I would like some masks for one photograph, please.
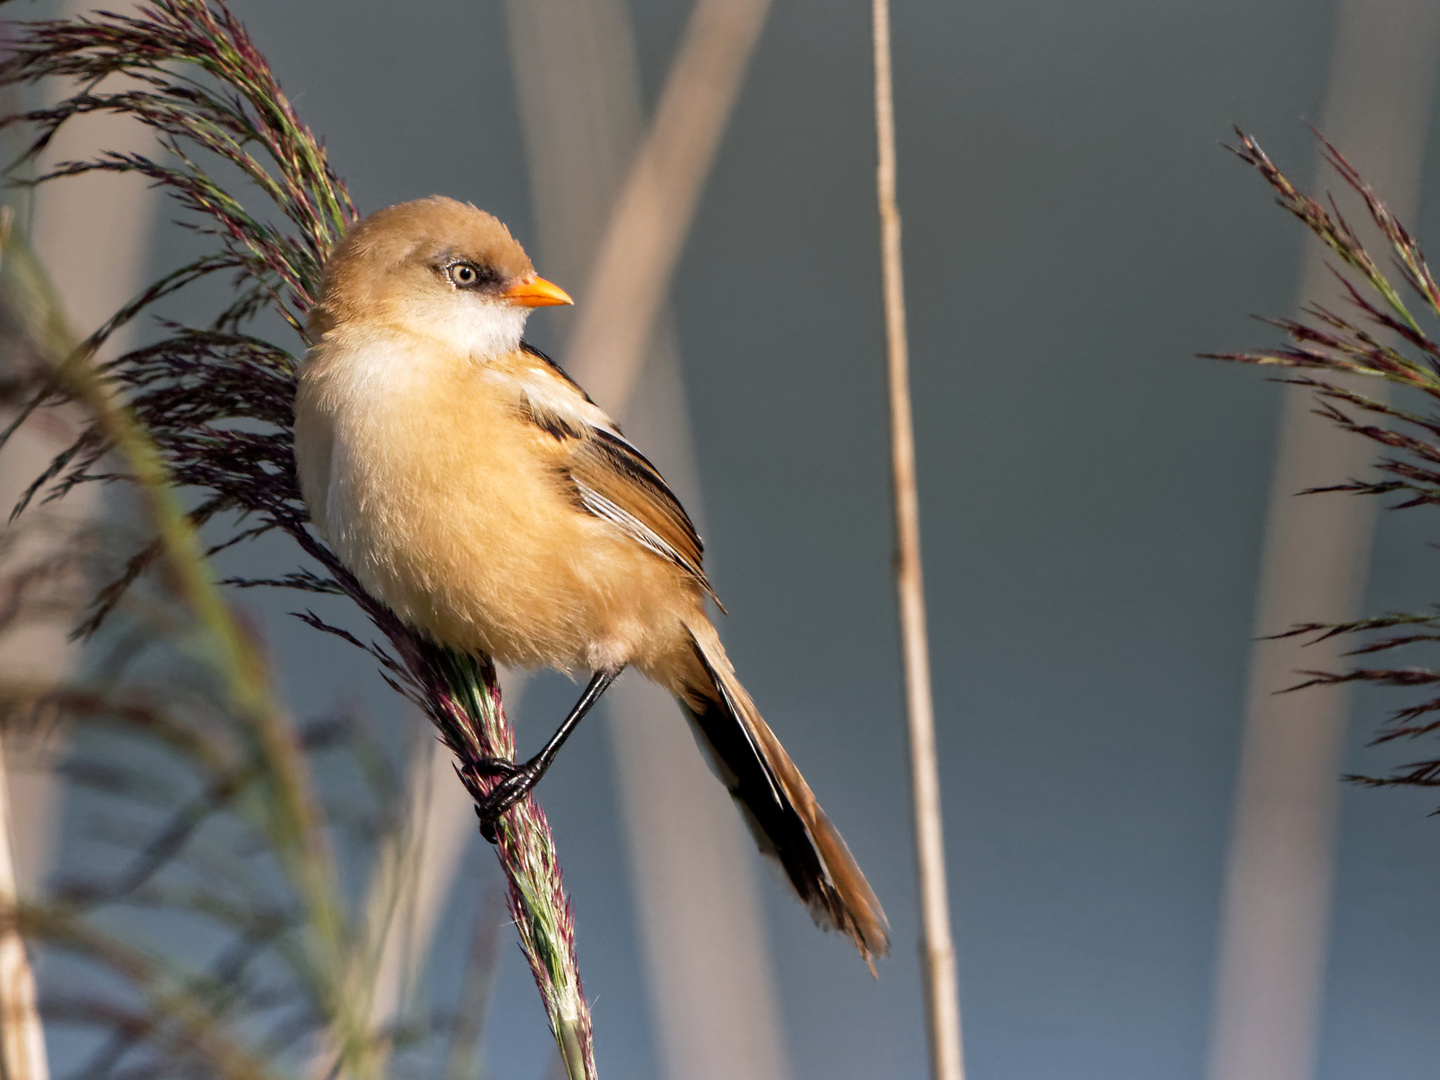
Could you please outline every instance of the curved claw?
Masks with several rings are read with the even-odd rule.
[[[480,832],[487,841],[495,845],[498,841],[497,827],[500,818],[534,788],[544,770],[534,768],[535,762],[530,762],[525,765],[514,767],[508,776],[492,789],[482,803],[476,805],[475,810],[480,823]]]
[[[480,777],[490,777],[499,776],[505,778],[513,777],[522,767],[512,760],[496,757],[488,757],[475,760],[470,766],[470,770]]]
[[[485,758],[471,767],[477,775],[503,777],[476,806],[482,835],[492,844],[497,842],[498,819],[517,802],[528,794],[539,781],[574,728],[620,673],[619,669],[612,671],[596,671],[582,696],[560,727],[541,751],[524,764],[497,758]]]

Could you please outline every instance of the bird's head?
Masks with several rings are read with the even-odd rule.
[[[352,225],[326,262],[321,299],[310,315],[310,333],[314,341],[336,326],[374,324],[443,338],[458,351],[481,357],[498,356],[517,347],[529,312],[536,307],[574,302],[561,288],[537,276],[530,260],[499,219],[468,204],[437,196],[385,208]]]

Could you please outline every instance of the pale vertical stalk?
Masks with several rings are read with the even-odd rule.
[[[34,220],[30,230],[30,244],[49,275],[75,331],[87,335],[133,298],[143,284],[158,195],[143,177],[95,172],[46,184],[35,192]],[[101,149],[121,153],[150,153],[155,145],[154,133],[129,116],[97,111],[71,120],[57,132],[40,164],[42,168],[93,157]],[[97,8],[129,17],[139,13],[139,0],[96,3],[91,0],[65,0],[57,17],[67,19],[93,15]],[[110,341],[101,358],[122,351],[129,333],[122,331],[122,337]],[[73,92],[73,86],[57,84],[46,88],[61,97]],[[102,90],[114,92],[124,88],[118,77],[105,81]]]
[[[55,780],[48,761],[58,752],[63,733],[47,733],[21,742],[12,735],[0,741],[0,904],[7,916],[0,934],[0,1076],[5,1080],[48,1080],[49,1071],[34,979],[20,934],[9,918],[20,896],[36,893],[48,868],[58,812]],[[139,290],[153,217],[154,196],[140,178],[96,174],[52,185],[37,195],[34,214],[35,246],[40,260],[61,272],[53,275],[61,301],[74,323],[89,332]],[[50,684],[64,678],[78,651],[66,638],[70,627],[58,619],[13,627],[0,644],[0,678],[21,678]],[[31,422],[11,438],[0,461],[0,516],[6,514],[27,483],[75,433],[66,422]],[[63,131],[50,147],[48,162],[87,157],[99,147],[136,151],[153,143],[153,136],[129,119],[97,114]],[[56,532],[76,531],[95,510],[98,493],[90,485],[71,493],[51,519]],[[64,543],[53,533],[24,536],[11,557],[18,565],[43,546]],[[89,0],[72,0],[61,7],[65,17],[91,10]],[[27,750],[27,766],[18,770],[8,750]],[[120,0],[115,9],[128,12],[134,5]]]
[[[501,934],[507,913],[504,895],[500,890],[492,889],[487,891],[477,908],[472,925],[470,951],[464,974],[443,1075],[448,1080],[463,1080],[484,1075],[480,1067],[480,1055],[486,1014],[494,990],[499,967]],[[563,1070],[563,1062],[555,1062]]]
[[[752,843],[728,794],[710,773],[672,697],[632,673],[611,689],[611,726],[622,808],[636,883],[636,901],[664,1072],[674,1080],[783,1080],[789,1072]],[[700,513],[699,485],[690,461],[683,384],[670,335],[663,329],[626,415],[626,430],[663,463],[668,480],[693,513]]]
[[[370,888],[368,910],[390,909],[379,922],[371,1011],[372,1024],[378,1031],[403,1018],[421,984],[436,936],[439,920],[457,877],[466,848],[476,834],[473,802],[463,785],[455,783],[453,754],[443,742],[427,737],[415,748],[409,770],[403,881],[392,882],[378,859]],[[526,681],[525,672],[515,672],[502,679],[507,709],[516,709]]]
[[[42,1025],[38,1009],[34,978],[14,915],[18,898],[11,842],[12,825],[11,804],[5,772],[4,755],[0,751],[0,1077],[4,1080],[49,1080],[49,1071]]]
[[[768,10],[769,0],[697,0],[657,105],[655,116],[633,161],[592,264],[566,358],[570,372],[604,407],[626,400],[646,354],[703,187],[743,79],[744,71]]]
[[[85,334],[95,329],[140,290],[155,212],[156,195],[141,177],[95,173],[50,184],[35,193],[31,245],[49,273],[71,325]],[[48,865],[57,810],[54,777],[45,760],[55,754],[61,734],[27,740],[36,745],[11,745],[9,782],[15,822],[13,833],[15,870],[21,894],[35,893]],[[12,629],[0,643],[0,676],[49,682],[63,678],[78,650],[68,640],[69,625],[58,619],[29,623]],[[49,423],[33,421],[12,436],[0,458],[0,521],[6,516],[24,488],[74,436],[68,425],[52,418]],[[142,152],[154,144],[153,134],[130,118],[96,112],[64,126],[50,145],[42,165],[87,158],[101,148],[125,152]],[[68,495],[52,517],[55,530],[77,530],[95,511],[99,491],[84,484]],[[55,541],[39,534],[23,538],[13,557],[17,565],[38,547]],[[90,12],[97,6],[89,0],[66,0],[58,15],[67,19]],[[104,6],[123,15],[135,12],[136,0],[121,0]],[[122,349],[128,335],[123,332],[107,346],[106,357]],[[17,750],[26,750],[24,767],[17,768]]]
[[[1349,699],[1344,687],[1276,695],[1299,680],[1297,669],[1339,670],[1347,666],[1338,637],[1304,647],[1300,638],[1258,641],[1253,649],[1219,938],[1214,1010],[1207,1076],[1212,1080],[1309,1080],[1314,1076],[1324,987],[1342,760]],[[1375,512],[1372,499],[1296,493],[1344,481],[1363,472],[1373,454],[1368,444],[1316,414],[1310,390],[1286,386],[1257,601],[1256,634],[1273,635],[1302,622],[1340,622],[1354,618],[1362,599]],[[1440,35],[1440,9],[1430,0],[1339,0],[1322,133],[1359,169],[1398,218],[1414,218]],[[1345,304],[1328,270],[1323,246],[1308,239],[1298,303]],[[1385,395],[1377,379],[1335,380],[1369,396]],[[1363,234],[1366,214],[1348,215]]]
[[[900,217],[897,205],[893,91],[888,0],[872,0],[878,160],[877,190],[881,228],[882,263],[896,535],[896,579],[903,660],[922,931],[921,954],[932,1076],[937,1080],[963,1080],[963,1063],[955,952],[951,934],[920,547],[919,510],[903,284]]]
[[[511,0],[507,7],[521,116],[530,167],[542,271],[565,283],[575,278],[579,324],[562,359],[569,370],[653,456],[693,515],[701,513],[683,387],[673,335],[656,331],[675,264],[767,7],[756,0],[707,0],[696,4],[648,134],[643,133],[633,37],[624,0]],[[622,811],[634,882],[635,905],[662,1075],[689,1080],[783,1080],[788,1070],[754,862],[732,803],[708,773],[672,698],[630,675],[607,693]]]

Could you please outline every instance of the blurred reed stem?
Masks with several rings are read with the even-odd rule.
[[[39,1011],[34,975],[16,917],[19,899],[13,844],[15,832],[8,778],[8,767],[0,739],[0,1080],[49,1080],[49,1068],[42,1020]],[[0,213],[0,261],[2,265],[13,222],[13,212],[6,206]]]
[[[561,282],[576,281],[577,325],[563,353],[566,368],[658,463],[695,520],[704,527],[675,336],[664,313],[675,270],[766,16],[767,0],[696,0],[648,124],[643,112],[628,0],[508,0],[506,13],[542,263]],[[610,731],[658,1066],[669,1080],[784,1080],[789,1071],[751,842],[726,792],[713,781],[671,696],[634,677],[621,680],[607,692]]]
[[[0,1080],[50,1080],[42,1020],[38,1008],[34,976],[15,915],[18,899],[11,841],[12,830],[11,803],[3,751],[0,746]]]
[[[615,408],[627,400],[644,361],[699,199],[742,82],[747,61],[764,22],[770,0],[696,0],[652,119],[628,171],[591,264],[584,294],[585,301],[567,346],[567,369],[604,407]]]
[[[936,1080],[964,1080],[955,953],[951,935],[920,545],[919,513],[902,265],[901,224],[896,195],[896,161],[889,0],[872,0],[877,149],[877,192],[880,218],[896,540],[895,568],[904,673],[922,932],[921,954],[932,1077]]]
[[[1286,385],[1281,392],[1276,443],[1270,470],[1270,489],[1255,598],[1255,640],[1251,646],[1217,943],[1207,1080],[1312,1080],[1324,1038],[1325,998],[1342,806],[1337,777],[1342,771],[1353,700],[1343,687],[1321,695],[1282,695],[1298,668],[1341,668],[1348,645],[1342,637],[1319,642],[1269,636],[1289,626],[1313,619],[1352,620],[1362,611],[1379,505],[1373,499],[1297,498],[1296,493],[1368,473],[1370,451],[1318,411],[1309,389]],[[1414,218],[1419,205],[1440,45],[1440,6],[1429,0],[1333,0],[1331,10],[1330,65],[1320,126],[1335,145],[1342,146],[1399,218]],[[1328,247],[1306,243],[1299,266],[1296,310],[1318,303],[1342,312],[1346,304],[1345,288],[1327,263]],[[1371,244],[1378,239],[1352,192],[1337,190],[1334,202]],[[1371,397],[1387,393],[1376,381],[1341,375],[1336,384]],[[1317,177],[1328,168],[1317,154]]]
[[[458,1003],[455,1027],[443,1073],[444,1080],[474,1080],[481,1075],[479,1050],[482,1039],[485,1016],[493,993],[498,965],[499,938],[508,902],[495,890],[488,890],[477,910],[472,929],[471,951]]]

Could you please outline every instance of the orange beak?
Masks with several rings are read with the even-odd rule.
[[[569,305],[575,303],[563,289],[547,280],[534,276],[518,282],[501,294],[502,298],[513,304],[529,308],[556,305]]]

